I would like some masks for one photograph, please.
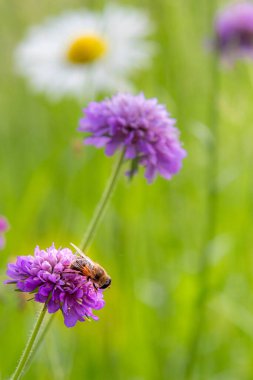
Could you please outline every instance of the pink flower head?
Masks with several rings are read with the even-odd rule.
[[[79,130],[83,132],[88,132],[90,136],[85,138],[84,143],[92,145],[98,148],[105,147],[105,151],[106,155],[110,156],[114,154],[117,149],[125,149],[125,159],[130,161],[130,169],[127,175],[132,176],[141,164],[145,169],[145,176],[150,184],[158,173],[164,178],[169,179],[181,169],[182,163],[182,159],[186,156],[186,152],[181,146],[178,129],[174,126],[175,120],[171,118],[165,107],[157,103],[157,99],[146,99],[142,93],[136,96],[124,93],[120,93],[101,102],[91,102],[84,111],[85,116],[80,122]]]
[[[95,288],[90,280],[79,272],[70,268],[71,263],[77,258],[69,248],[57,249],[53,245],[45,250],[41,250],[36,246],[33,256],[18,256],[15,264],[8,264],[7,275],[11,278],[4,283],[15,283],[17,288],[23,292],[28,292],[34,294],[35,301],[46,304],[49,313],[54,313],[60,309],[64,318],[64,322],[67,327],[73,327],[79,321],[83,321],[87,318],[97,319],[92,310],[98,310],[104,307],[103,290]]]
[[[246,2],[239,2],[228,6],[222,11],[218,13],[215,22],[215,46],[221,57],[228,61],[232,61],[242,58],[249,58],[253,59],[253,3],[245,1]]]

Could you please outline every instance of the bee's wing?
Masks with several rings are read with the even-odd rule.
[[[72,243],[69,244],[76,250],[76,253],[80,255],[87,263],[87,265],[88,263],[90,267],[93,267],[94,266],[94,262],[87,256],[82,252],[80,248],[79,248],[75,245]]]

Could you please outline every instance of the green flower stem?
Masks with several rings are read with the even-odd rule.
[[[95,210],[91,221],[80,245],[80,249],[87,251],[92,241],[106,208],[117,182],[124,159],[125,149],[123,149],[120,155],[110,179],[109,180],[99,203]]]
[[[220,82],[219,63],[217,53],[213,53],[211,72],[212,88],[210,96],[210,111],[209,120],[210,130],[212,135],[208,143],[207,150],[208,159],[206,173],[207,173],[206,184],[207,191],[206,198],[206,225],[203,239],[201,256],[199,260],[198,275],[198,293],[194,310],[192,331],[188,348],[187,360],[184,373],[184,380],[192,379],[199,352],[199,346],[202,336],[205,324],[206,308],[207,299],[210,291],[209,286],[209,280],[210,272],[209,259],[211,255],[211,243],[215,236],[216,228],[218,183],[217,185],[218,169],[218,154],[219,138],[218,134],[219,114],[219,105],[218,107],[220,88]]]
[[[27,369],[28,369],[30,365],[33,358],[37,352],[39,348],[45,337],[45,336],[51,325],[55,316],[55,313],[50,315],[46,323],[43,327],[41,332],[34,344],[33,350],[31,352],[28,358],[26,365]]]
[[[26,346],[15,371],[11,378],[11,380],[17,380],[21,378],[24,371],[28,362],[30,356],[31,356],[33,349],[34,343],[36,339],[43,321],[47,310],[47,303],[45,303],[38,316],[38,317]]]

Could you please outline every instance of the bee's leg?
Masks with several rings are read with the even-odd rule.
[[[87,277],[88,282],[90,280],[91,281],[93,286],[96,291],[97,289],[96,284],[92,281],[91,277]]]

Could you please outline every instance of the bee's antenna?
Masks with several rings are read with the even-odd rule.
[[[71,243],[70,244],[77,252],[80,256],[84,256],[84,254],[81,250],[81,249],[76,246],[75,244]]]

